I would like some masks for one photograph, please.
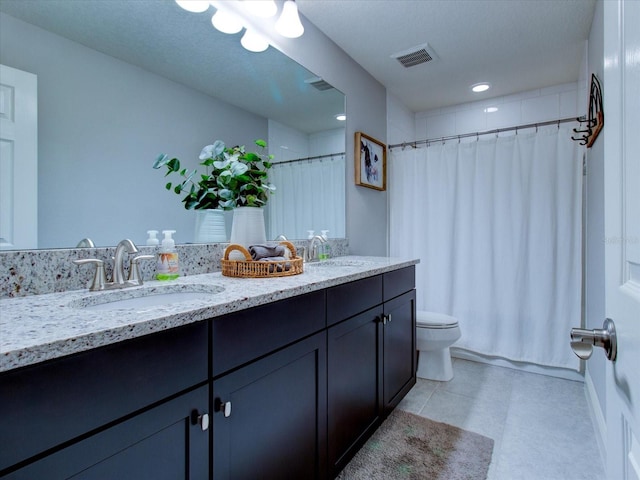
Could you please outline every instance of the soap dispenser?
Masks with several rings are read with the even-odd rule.
[[[173,230],[163,230],[162,232],[164,236],[158,256],[156,275],[157,280],[172,280],[178,278],[179,274],[179,263],[178,254],[175,248],[175,242],[171,235],[177,231]]]
[[[322,260],[328,260],[331,256],[331,247],[328,241],[328,236],[329,230],[321,230],[321,236],[324,241],[320,246],[320,250],[319,259]]]
[[[160,243],[158,238],[157,237],[158,231],[156,230],[149,230],[147,231],[148,237],[146,243],[146,245],[151,246],[156,246]]]

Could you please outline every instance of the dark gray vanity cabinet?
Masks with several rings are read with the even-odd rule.
[[[194,479],[207,478],[208,470],[209,431],[203,431],[198,417],[209,413],[208,362],[208,324],[204,322],[123,342],[0,374],[0,477],[33,479],[38,478],[54,479],[63,478],[104,479],[177,478]]]
[[[2,373],[0,377],[0,477],[15,479],[189,479],[193,480],[318,479],[334,478],[416,381],[414,266],[397,270],[251,308],[188,325]]]
[[[414,266],[400,270],[334,287],[327,290],[327,321],[329,325],[327,346],[328,368],[328,400],[329,470],[332,479],[342,469],[384,419],[414,385],[416,380]]]
[[[326,387],[327,383],[326,368],[325,296],[323,290],[212,320],[213,365],[213,441],[212,445],[213,475],[214,479],[326,479]]]

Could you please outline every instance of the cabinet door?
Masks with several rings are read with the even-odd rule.
[[[380,403],[382,383],[381,366],[381,323],[382,305],[355,316],[336,325],[328,330],[328,399],[329,469],[332,477],[343,468],[377,426],[381,413]]]
[[[208,412],[208,386],[203,386],[106,429],[8,475],[7,479],[54,479],[102,480],[106,479],[131,480],[171,480],[182,479],[199,480],[209,478],[209,431],[202,430],[206,425],[198,422],[198,416]]]
[[[384,303],[383,340],[383,371],[384,397],[383,402],[386,416],[398,404],[416,382],[416,325],[415,321],[416,309],[416,298],[415,289]]]
[[[317,479],[326,478],[326,334],[322,332],[265,357],[213,381],[214,420],[213,441],[213,462],[214,478],[221,480],[244,479],[248,480]]]

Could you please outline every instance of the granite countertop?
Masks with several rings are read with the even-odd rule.
[[[0,300],[0,372],[6,371],[102,346],[184,325],[279,300],[417,264],[420,260],[381,257],[345,256],[311,264],[305,264],[304,273],[298,275],[265,279],[234,278],[222,276],[220,272],[182,277],[169,282],[149,281],[142,286],[103,292],[80,290]],[[173,303],[133,307],[123,304],[122,308],[100,310],[100,306],[109,301],[127,299],[160,293],[173,295]]]

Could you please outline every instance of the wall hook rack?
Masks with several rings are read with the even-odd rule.
[[[580,122],[580,127],[572,130],[581,135],[577,137],[571,136],[572,140],[579,141],[581,145],[586,145],[587,149],[591,147],[595,141],[604,124],[603,102],[600,82],[594,74],[591,75],[591,81],[588,116],[577,117],[577,121]]]

